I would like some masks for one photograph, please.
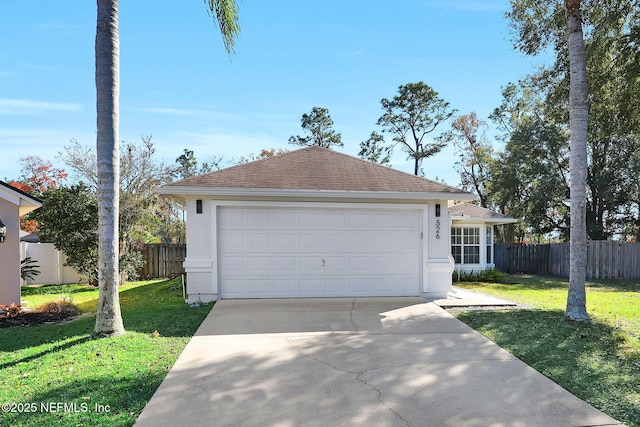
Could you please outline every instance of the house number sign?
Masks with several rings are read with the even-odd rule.
[[[435,235],[436,239],[440,239],[441,224],[440,219],[436,219],[435,226]]]

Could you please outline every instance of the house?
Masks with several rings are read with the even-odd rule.
[[[0,180],[0,304],[9,305],[13,303],[19,304],[21,295],[20,280],[20,245],[19,241],[20,235],[20,217],[42,206],[40,200]]]
[[[494,230],[495,225],[515,223],[516,219],[510,217],[470,203],[457,203],[448,208],[451,221],[451,254],[455,263],[455,271],[466,272],[485,270],[495,267],[493,254]]]
[[[221,298],[257,298],[397,296],[445,297],[451,288],[454,265],[450,255],[450,222],[447,208],[450,201],[476,199],[472,193],[320,147],[309,147],[164,185],[158,192],[173,197],[187,207],[187,255],[184,265],[187,275],[188,302],[211,301]]]

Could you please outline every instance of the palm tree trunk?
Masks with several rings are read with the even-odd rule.
[[[568,39],[570,74],[570,199],[571,206],[570,215],[570,272],[569,285],[565,317],[572,320],[587,321],[589,317],[586,310],[586,292],[585,288],[587,252],[586,229],[587,150],[588,108],[588,95],[586,71],[586,54],[583,36],[580,6],[580,0],[565,0],[568,25]]]
[[[99,249],[98,267],[99,299],[94,335],[99,336],[115,336],[125,334],[120,308],[118,291],[119,277],[119,118],[119,40],[118,17],[118,0],[97,0],[97,25],[95,47],[96,65],[97,113],[97,165],[98,169]]]

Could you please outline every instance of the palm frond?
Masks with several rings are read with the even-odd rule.
[[[229,54],[234,54],[235,41],[240,31],[238,8],[237,2],[234,0],[205,0],[208,10],[218,24],[223,40],[225,48]]]

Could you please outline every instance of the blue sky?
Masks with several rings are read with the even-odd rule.
[[[399,85],[423,80],[462,114],[474,111],[484,120],[501,101],[501,87],[531,72],[536,62],[512,49],[507,21],[503,18],[509,2],[493,0],[329,0],[313,2],[285,0],[240,2],[241,33],[236,45],[236,55],[229,58],[203,1],[125,0],[120,2],[121,83],[121,140],[136,142],[143,136],[151,135],[160,158],[172,164],[185,147],[194,151],[199,161],[222,155],[225,161],[259,152],[261,148],[295,148],[287,144],[289,136],[301,134],[300,117],[315,106],[328,108],[345,146],[337,151],[357,156],[360,141],[368,138],[382,112],[379,100],[395,96]],[[94,73],[95,1],[64,0],[57,2],[5,1],[0,8],[0,179],[16,179],[20,174],[19,158],[35,154],[64,168],[55,156],[74,139],[89,147],[95,145],[95,96]],[[423,163],[426,176],[459,185],[454,148],[449,148]],[[391,162],[394,167],[411,173],[412,165],[398,148]]]

